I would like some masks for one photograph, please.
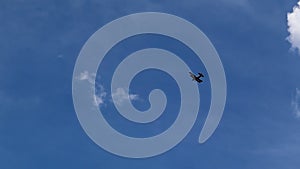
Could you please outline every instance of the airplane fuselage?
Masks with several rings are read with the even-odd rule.
[[[199,83],[204,82],[199,78],[203,77],[203,75],[199,73],[199,76],[194,75],[193,73],[189,72],[190,76],[191,76],[193,81],[195,80],[196,81]]]

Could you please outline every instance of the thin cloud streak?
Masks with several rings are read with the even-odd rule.
[[[296,116],[298,118],[300,118],[300,91],[297,87],[296,90],[296,91],[295,95],[292,100],[291,105],[293,112]]]

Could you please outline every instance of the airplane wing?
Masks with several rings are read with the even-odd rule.
[[[200,79],[197,79],[198,84],[199,83],[204,82]]]
[[[198,73],[200,77],[204,77],[205,76],[201,73]]]
[[[197,81],[199,83],[203,82],[200,78],[205,76],[201,73],[197,73],[200,75],[198,77],[194,74],[191,72],[189,72],[190,77],[192,77],[192,81]]]
[[[196,77],[193,73],[189,72],[190,76],[191,78],[192,76],[192,80],[193,82],[196,78]]]

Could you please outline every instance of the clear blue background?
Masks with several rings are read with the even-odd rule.
[[[290,51],[290,44],[285,40],[288,35],[286,16],[297,2],[296,0],[226,0],[202,0],[172,1],[86,0],[47,1],[29,0],[5,0],[0,2],[0,154],[0,168],[7,169],[88,168],[126,168],[131,169],[144,168],[167,169],[165,168],[180,169],[184,168],[193,169],[228,169],[280,169],[284,168],[298,169],[300,165],[300,120],[292,113],[291,102],[296,88],[300,86],[300,56]],[[92,142],[80,126],[73,107],[71,90],[73,69],[79,52],[86,40],[97,30],[108,22],[128,14],[146,11],[154,11],[174,14],[191,22],[201,29],[210,39],[218,51],[226,73],[228,88],[227,102],[223,118],[214,135],[204,144],[198,144],[197,140],[205,119],[210,100],[209,85],[207,81],[198,87],[202,94],[200,114],[195,125],[187,137],[174,149],[156,157],[144,159],[131,159],[115,156],[105,151]],[[142,100],[134,102],[137,108],[145,109],[149,106],[147,102],[147,91],[160,86],[170,98],[168,110],[160,120],[165,121],[136,129],[133,124],[109,115],[105,116],[115,128],[128,134],[142,136],[152,135],[162,131],[177,115],[169,112],[178,109],[179,98],[178,89],[171,77],[158,71],[153,70],[136,77],[132,84],[132,91],[140,94]],[[109,85],[109,76],[113,71],[113,63],[126,56],[126,52],[134,51],[140,47],[155,46],[176,51],[181,58],[186,54],[192,54],[180,44],[164,37],[142,36],[127,41],[112,51],[121,55],[104,64],[105,71],[99,70],[103,85]],[[205,72],[203,65],[192,59],[187,61],[195,73],[199,70]],[[159,78],[152,84],[143,79],[146,75]],[[118,116],[109,102],[103,109]],[[126,44],[132,48],[125,48]]]

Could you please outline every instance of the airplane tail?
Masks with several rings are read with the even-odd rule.
[[[198,73],[200,77],[204,77],[205,76],[201,73]]]

